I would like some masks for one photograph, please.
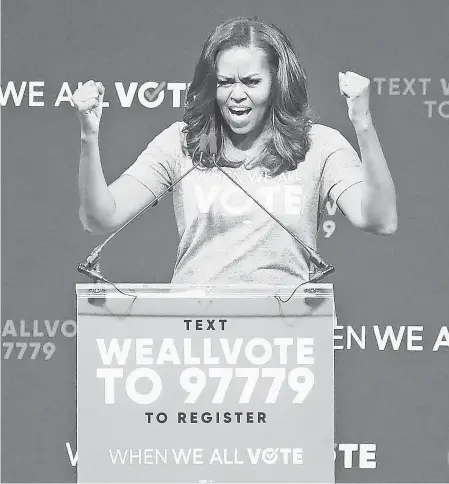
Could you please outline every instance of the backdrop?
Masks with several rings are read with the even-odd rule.
[[[75,482],[75,409],[76,310],[75,283],[87,281],[75,268],[104,237],[85,234],[78,218],[79,123],[69,100],[78,83],[93,79],[104,83],[108,103],[101,122],[100,147],[105,177],[112,182],[134,161],[153,136],[182,116],[185,90],[207,34],[220,22],[239,15],[257,16],[278,25],[292,38],[308,75],[311,102],[324,124],[337,128],[358,149],[356,138],[338,87],[338,71],[353,70],[371,79],[371,103],[374,122],[397,189],[400,225],[395,236],[377,237],[355,229],[329,204],[320,233],[320,253],[337,268],[330,280],[335,286],[338,323],[336,334],[336,475],[339,482],[449,482],[449,357],[448,194],[449,172],[448,146],[449,110],[448,35],[449,5],[445,0],[322,1],[316,0],[174,1],[126,0],[3,0],[1,5],[2,207],[2,480],[9,482]],[[166,197],[118,236],[102,254],[102,272],[112,280],[126,282],[170,282],[178,241],[170,196]],[[150,103],[142,91],[166,81],[162,94]]]

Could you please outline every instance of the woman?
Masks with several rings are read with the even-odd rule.
[[[290,232],[312,250],[316,249],[317,231],[327,197],[334,201],[352,223],[363,230],[378,234],[394,234],[397,224],[395,188],[373,125],[369,109],[369,80],[355,73],[339,73],[340,93],[346,97],[349,116],[356,131],[363,163],[349,143],[338,131],[314,122],[308,103],[305,74],[289,39],[274,25],[256,19],[236,18],[217,27],[206,40],[188,92],[183,122],[176,122],[161,132],[122,176],[107,187],[102,171],[98,143],[98,135],[104,92],[103,84],[89,81],[74,93],[73,98],[81,124],[81,153],[79,177],[80,218],[87,232],[109,232],[121,226],[174,183],[195,164],[196,168],[173,187],[173,199],[180,240],[172,282],[198,284],[247,282],[277,284],[297,284],[308,280],[312,265],[309,251],[295,241]],[[200,156],[200,141],[203,134],[213,135],[218,151],[216,159],[210,152]],[[269,213],[281,222],[285,230]]]

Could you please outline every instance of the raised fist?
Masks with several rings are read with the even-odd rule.
[[[81,124],[81,130],[84,135],[95,134],[99,132],[99,125],[103,108],[103,101],[105,89],[101,82],[96,82],[90,80],[77,89],[73,94],[71,99],[76,110]]]
[[[341,95],[345,96],[348,108],[348,115],[351,121],[354,125],[362,123],[368,119],[370,115],[369,102],[369,98],[370,80],[354,72],[347,71],[346,73],[339,72],[339,87]]]

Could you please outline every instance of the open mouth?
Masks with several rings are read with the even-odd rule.
[[[228,108],[231,114],[238,117],[244,117],[248,115],[251,111],[251,108]]]

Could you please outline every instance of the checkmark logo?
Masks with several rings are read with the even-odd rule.
[[[274,464],[278,460],[278,456],[279,448],[275,448],[277,449],[266,449],[263,453],[263,459],[266,464]]]
[[[158,96],[161,91],[163,91],[167,84],[166,81],[162,81],[158,86],[158,87],[153,90],[147,89],[144,93],[144,97],[150,102],[154,101]]]

